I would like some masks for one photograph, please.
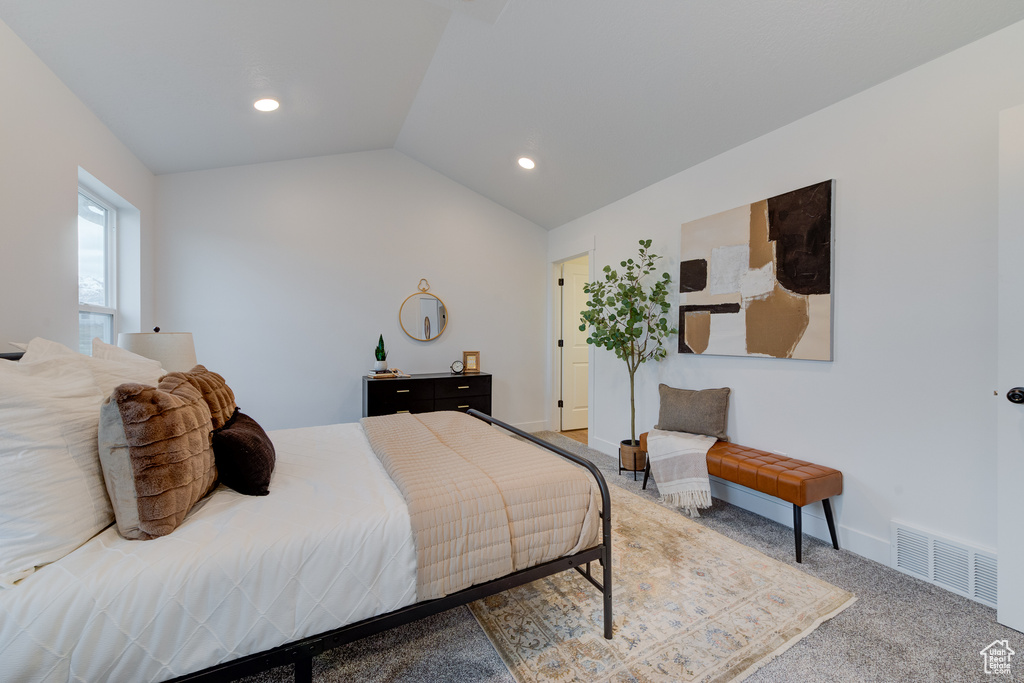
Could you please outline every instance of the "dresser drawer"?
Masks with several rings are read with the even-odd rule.
[[[413,399],[398,397],[393,398],[389,397],[387,400],[375,401],[368,407],[365,416],[376,416],[403,413],[417,413],[430,412],[435,410],[435,402],[431,399]]]
[[[438,379],[435,383],[435,399],[457,398],[468,396],[491,395],[491,375],[464,375]]]
[[[438,411],[450,410],[455,411],[464,412],[469,409],[474,409],[489,415],[491,408],[491,399],[490,395],[479,395],[477,396],[468,396],[453,398],[436,399],[434,402],[434,409]]]
[[[405,379],[386,379],[368,383],[367,388],[368,396],[373,403],[380,401],[389,401],[393,399],[398,399],[406,401],[413,400],[434,399],[434,387],[432,383]]]
[[[489,414],[491,410],[491,375],[486,373],[467,375],[452,375],[448,373],[417,374],[406,378],[373,379],[363,376],[362,411],[363,417],[386,415],[406,412],[415,413],[445,410],[465,411],[470,408]]]

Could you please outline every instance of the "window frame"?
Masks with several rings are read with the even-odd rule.
[[[78,185],[78,194],[83,196],[89,201],[94,203],[106,211],[105,241],[105,290],[107,305],[103,306],[83,303],[80,299],[81,289],[79,283],[78,296],[78,314],[85,313],[91,313],[111,316],[111,344],[116,343],[118,333],[117,282],[117,209],[109,202],[105,201],[83,186]]]

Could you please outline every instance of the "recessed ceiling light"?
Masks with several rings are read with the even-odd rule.
[[[527,170],[531,170],[535,168],[535,163],[533,159],[524,156],[519,158],[518,161],[519,166]]]
[[[269,112],[277,110],[280,106],[277,100],[270,98],[265,98],[256,101],[253,106],[258,110],[264,112]]]

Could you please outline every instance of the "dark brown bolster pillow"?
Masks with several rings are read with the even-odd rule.
[[[234,415],[226,426],[213,432],[212,439],[214,453],[221,483],[242,494],[258,496],[267,495],[276,460],[276,453],[272,442],[261,426],[250,417],[236,410]]]

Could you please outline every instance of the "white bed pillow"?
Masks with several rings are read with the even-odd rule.
[[[79,358],[83,355],[60,343],[45,339],[40,337],[35,337],[28,344],[24,346],[24,354],[20,362],[25,363],[35,363],[55,359]]]
[[[59,343],[41,338],[33,338],[29,344],[20,362],[25,364],[45,362],[57,359],[74,359],[86,366],[92,374],[103,398],[109,396],[118,385],[131,382],[156,385],[165,373],[159,362],[107,344],[97,338],[93,340],[93,357],[81,354]]]
[[[36,567],[55,561],[84,543],[113,521],[113,512],[107,497],[98,456],[97,439],[101,394],[93,374],[77,353],[70,356],[62,354],[27,363],[0,360],[0,588],[9,588],[18,580],[32,573]]]
[[[92,345],[91,367],[105,397],[109,396],[115,388],[121,384],[131,382],[155,386],[166,373],[159,361],[147,358],[116,346],[108,344],[97,338],[93,338]]]
[[[160,367],[159,361],[148,358],[114,345],[108,344],[95,336],[92,341],[92,357],[131,363],[136,363],[153,366]]]

